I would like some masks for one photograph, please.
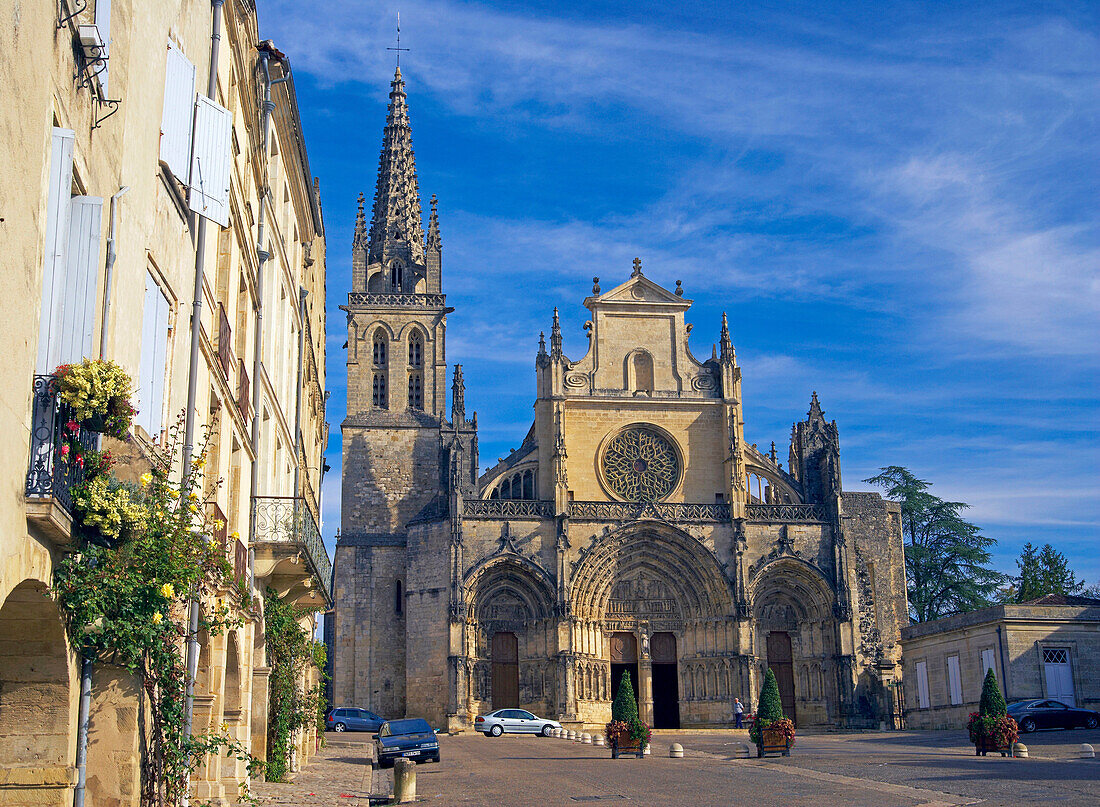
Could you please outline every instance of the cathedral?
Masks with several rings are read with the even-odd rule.
[[[518,446],[491,468],[479,473],[477,414],[468,417],[461,365],[448,369],[440,228],[433,196],[425,235],[404,82],[399,68],[393,79],[370,223],[360,201],[353,242],[353,286],[347,300],[347,414],[343,424],[342,525],[334,560],[333,705],[366,707],[388,717],[417,716],[451,731],[470,727],[476,714],[514,705],[578,728],[606,723],[617,684],[625,671],[634,681],[642,719],[659,728],[731,725],[735,697],[752,709],[767,668],[776,674],[785,713],[800,725],[876,725],[896,708],[900,627],[908,623],[900,508],[876,494],[843,490],[838,431],[813,393],[806,416],[793,424],[786,461],[745,441],[740,368],[724,315],[718,345],[701,361],[689,346],[691,300],[650,280],[638,259],[620,284],[603,290],[597,278],[582,302],[589,350],[582,358],[565,356],[557,308],[533,358],[537,385],[533,424]]]

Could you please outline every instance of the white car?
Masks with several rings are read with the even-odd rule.
[[[545,737],[550,735],[553,730],[562,728],[559,722],[539,717],[525,710],[512,708],[497,710],[486,715],[478,715],[475,720],[475,729],[483,733],[487,736],[498,737],[505,732],[539,734]]]

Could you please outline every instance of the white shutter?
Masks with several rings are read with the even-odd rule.
[[[193,156],[191,167],[190,196],[189,202],[191,210],[224,227],[228,224],[232,116],[228,110],[206,97],[199,94],[196,105]]]
[[[68,236],[69,216],[68,210],[71,197],[74,131],[55,127],[52,131],[50,165],[48,183],[41,306],[38,357],[36,363],[36,374],[46,374],[56,370],[58,349],[53,343],[59,339],[61,290],[65,273],[65,247]]]
[[[952,705],[958,705],[962,703],[962,696],[961,679],[959,663],[959,658],[956,654],[947,658],[948,668],[948,677],[950,701]]]
[[[156,326],[157,330],[155,340],[154,361],[152,385],[152,424],[155,430],[149,433],[158,436],[163,427],[164,394],[167,370],[168,329],[169,319],[169,303],[158,287],[156,291]]]
[[[195,103],[195,86],[196,68],[175,44],[169,41],[167,55],[161,129],[160,159],[166,163],[174,175],[182,182],[187,183],[191,148],[192,131]]]
[[[988,670],[993,669],[996,676],[997,671],[995,661],[994,651],[992,648],[988,648],[981,651],[981,669],[983,680]]]
[[[70,199],[69,234],[65,259],[65,273],[61,297],[61,325],[59,333],[57,364],[74,363],[92,355],[92,337],[94,328],[103,200],[97,197],[80,196]]]
[[[924,660],[916,663],[917,690],[918,692],[918,708],[925,709],[929,708],[929,691],[927,671],[927,664]]]
[[[108,72],[110,52],[110,25],[111,5],[110,0],[95,0],[95,24],[99,32],[103,45],[102,54],[105,60],[97,69],[97,74],[101,87],[103,99],[108,97]]]
[[[164,402],[164,388],[167,365],[169,303],[152,276],[147,273],[146,280],[142,328],[141,359],[138,383],[139,411],[135,421],[155,440],[162,430],[162,418]]]

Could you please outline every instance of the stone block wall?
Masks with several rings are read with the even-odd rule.
[[[409,583],[406,597],[407,615],[405,626],[406,659],[405,668],[409,716],[425,718],[434,727],[445,727],[453,689],[450,667],[450,623],[449,606],[450,566],[449,559],[450,521],[444,519],[415,525],[410,528],[407,552],[408,579]]]

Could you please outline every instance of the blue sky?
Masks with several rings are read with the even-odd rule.
[[[1100,582],[1100,353],[1100,4],[1064,2],[733,3],[381,2],[260,0],[261,30],[292,58],[312,169],[320,178],[328,242],[330,442],[324,530],[329,543],[339,523],[340,422],[345,414],[342,303],[350,286],[350,241],[357,193],[372,195],[393,59],[394,19],[400,9],[405,77],[422,195],[438,195],[449,305],[448,358],[466,369],[468,407],[479,411],[482,467],[520,443],[532,418],[538,334],[560,306],[567,354],[578,359],[586,350],[581,302],[598,274],[605,290],[628,278],[632,257],[641,256],[646,275],[671,288],[679,278],[692,300],[693,352],[706,356],[726,310],[743,375],[747,440],[785,452],[792,421],[804,417],[813,389],[840,430],[845,486],[855,490],[882,465],[901,464],[934,483],[933,493],[972,504],[968,516],[998,541],[995,564],[1008,571],[1024,541],[1055,543],[1089,584]]]

